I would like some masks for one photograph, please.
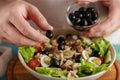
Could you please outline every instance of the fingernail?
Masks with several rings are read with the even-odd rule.
[[[51,26],[48,28],[51,30],[53,30],[53,27]]]

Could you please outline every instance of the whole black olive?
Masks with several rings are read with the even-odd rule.
[[[92,25],[95,24],[95,21],[91,20],[92,19],[87,19],[87,21],[88,25]]]
[[[92,15],[91,13],[87,12],[86,14],[86,18],[89,19],[91,19]]]
[[[65,45],[65,38],[63,37],[59,37],[57,41],[59,43],[57,44],[61,44]]]
[[[79,12],[85,12],[87,9],[84,7],[80,7],[79,10]]]
[[[65,50],[65,45],[61,44],[58,44],[58,50]]]
[[[85,19],[81,19],[80,23],[79,21],[79,26],[87,26],[88,24],[87,20]]]
[[[71,12],[68,16],[71,22],[74,22],[72,21],[76,18],[74,14],[72,13]]]
[[[88,11],[90,13],[95,11],[96,10],[92,7],[88,7],[87,9],[87,13]]]
[[[98,13],[96,12],[92,12],[91,14],[91,18],[92,20],[96,20],[98,17]]]
[[[74,24],[72,25],[79,25],[79,24],[81,20],[82,19],[77,18],[75,19],[74,19],[72,23]]]
[[[75,17],[79,17],[79,11],[75,11],[74,13]]]
[[[50,67],[60,67],[60,61],[54,58],[51,58],[50,65]]]
[[[53,31],[49,30],[47,30],[46,35],[48,38],[52,38],[53,36]]]
[[[81,55],[77,55],[75,58],[75,62],[78,63],[80,63],[81,59],[82,61],[82,56]]]
[[[91,55],[92,56],[96,57],[100,57],[100,52],[98,51],[93,51]]]
[[[80,13],[79,16],[80,19],[83,19],[84,17],[84,13]]]
[[[42,54],[49,55],[49,54],[48,50],[44,50],[43,49]]]

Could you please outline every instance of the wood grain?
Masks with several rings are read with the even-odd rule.
[[[7,69],[7,80],[39,80],[33,76],[23,67],[18,58],[17,56],[16,58],[15,58],[12,60],[11,61],[9,64],[8,68]],[[112,65],[112,69],[113,70],[109,71],[101,77],[98,79],[96,80],[120,80],[120,65],[116,60],[113,66]]]

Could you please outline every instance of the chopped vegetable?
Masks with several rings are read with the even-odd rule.
[[[109,50],[106,55],[105,58],[105,63],[110,63],[112,60],[111,54],[110,50]]]
[[[105,56],[107,51],[108,51],[110,45],[111,44],[107,41],[102,37],[98,39],[95,41],[96,42],[92,44],[91,47],[92,49],[96,51],[100,51],[100,54],[104,57]]]
[[[83,77],[89,75],[91,75],[94,69],[94,64],[91,63],[86,61],[87,60],[82,60],[81,62],[81,66],[79,68],[77,73],[79,77]]]
[[[33,60],[34,54],[36,51],[36,49],[34,47],[30,46],[22,46],[24,47],[19,47],[19,51],[27,64],[29,60],[30,61],[32,58]]]
[[[46,75],[56,77],[62,78],[66,78],[67,74],[68,74],[67,70],[61,70],[56,68],[52,68],[42,67],[36,67],[35,70],[40,73]]]
[[[35,68],[40,66],[41,65],[39,59],[37,58],[33,58],[35,59],[31,59],[27,64],[31,69],[35,69]]]
[[[106,70],[110,70],[110,67],[109,69],[108,64],[104,64],[100,65],[97,69],[96,67],[93,71],[93,74]]]
[[[110,68],[109,69],[108,64],[103,64],[96,68],[95,69],[94,64],[91,63],[84,60],[82,60],[82,62],[80,63],[82,63],[80,67],[79,68],[77,73],[79,77],[82,77],[94,74],[105,70],[109,70]]]

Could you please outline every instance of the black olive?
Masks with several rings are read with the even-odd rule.
[[[98,17],[98,13],[96,12],[92,12],[91,15],[92,15],[91,18],[92,20],[96,20]]]
[[[42,54],[49,55],[49,54],[48,50],[44,50],[43,49]]]
[[[82,56],[81,55],[77,55],[75,58],[75,62],[78,63],[80,63],[81,59],[82,61]]]
[[[78,20],[78,18],[75,18],[72,22],[73,25],[77,25],[76,24]]]
[[[58,44],[58,50],[65,50],[65,45],[61,44]]]
[[[73,23],[76,25],[80,25],[79,24],[81,20],[82,19],[75,19],[77,20]]]
[[[101,55],[99,51],[93,51],[91,55],[92,56],[96,57],[100,57],[100,55]]]
[[[80,19],[83,19],[84,17],[84,13],[80,13],[79,16]]]
[[[69,16],[68,16],[71,22],[76,18],[74,14],[72,13],[70,13]]]
[[[87,21],[88,25],[92,25],[95,24],[95,21],[91,20],[92,19],[87,19]]]
[[[75,11],[74,13],[75,17],[79,17],[79,13],[80,15],[79,11]]]
[[[88,24],[86,19],[81,19],[80,23],[79,21],[79,26],[87,26]]]
[[[53,31],[49,30],[47,30],[46,35],[48,38],[52,38],[53,36]]]
[[[82,73],[87,75],[91,75],[93,71],[88,67],[86,68],[83,70],[82,69]]]
[[[85,12],[87,9],[84,7],[80,7],[79,10],[79,12]]]
[[[95,20],[98,18],[98,14],[96,10],[94,8],[90,7],[88,8],[87,9],[88,14],[87,17],[88,17],[94,21]]]
[[[50,63],[50,67],[60,67],[60,61],[54,58],[51,58]]]
[[[92,17],[92,14],[88,12],[86,12],[86,18],[89,19]]]
[[[87,10],[87,12],[91,12],[90,13],[95,11],[96,10],[92,7],[88,7]]]
[[[57,41],[59,45],[60,44],[61,44],[65,45],[66,43],[65,42],[65,38],[63,37],[59,37]]]

